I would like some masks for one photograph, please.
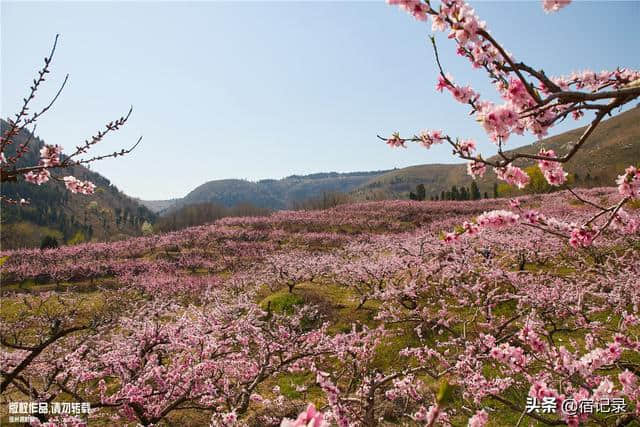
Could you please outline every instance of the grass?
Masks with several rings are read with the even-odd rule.
[[[260,302],[260,306],[265,310],[268,310],[268,306],[273,312],[279,313],[290,314],[294,312],[296,306],[302,305],[304,301],[302,297],[294,293],[290,293],[285,289],[272,294],[265,298]]]

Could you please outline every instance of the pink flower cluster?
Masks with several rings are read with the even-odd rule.
[[[538,165],[548,183],[553,186],[559,186],[563,184],[567,181],[567,173],[563,169],[561,163],[550,160],[539,160]],[[555,158],[557,157],[554,150],[549,150],[541,149],[538,155],[546,157]]]
[[[391,138],[386,139],[386,143],[392,147],[401,147],[406,148],[405,142],[406,142],[404,139],[400,138],[399,134],[398,133],[394,133]]]
[[[65,185],[67,189],[73,193],[89,194],[93,194],[96,186],[92,183],[88,181],[84,181],[80,180],[73,176],[65,176],[63,179]]]
[[[565,7],[571,3],[571,0],[543,0],[543,10],[547,13],[556,12]]]
[[[570,236],[569,243],[573,248],[587,247],[591,246],[592,242],[595,237],[597,232],[591,228],[583,227],[576,227],[571,230]]]
[[[521,189],[527,186],[530,181],[530,177],[525,171],[518,167],[510,165],[502,168],[494,168],[494,171],[499,179],[505,181],[510,184],[514,185]]]
[[[439,144],[443,142],[445,138],[444,133],[440,130],[425,130],[420,132],[419,136],[420,140],[420,144],[424,147],[428,149],[434,144]]]
[[[571,86],[582,90],[586,89],[592,91],[598,91],[605,87],[610,87],[615,89],[619,89],[631,82],[638,80],[640,77],[640,71],[632,70],[624,68],[619,68],[614,71],[610,71],[604,70],[600,72],[596,72],[589,70],[573,73],[568,76],[553,77],[551,80],[559,87],[563,90],[570,90]],[[549,93],[548,88],[542,86],[541,89],[545,94]]]
[[[296,420],[284,419],[281,424],[281,427],[327,427],[329,424],[325,421],[322,413],[316,410],[315,406],[313,404],[309,404],[307,408],[304,412],[300,413]]]
[[[467,173],[474,179],[476,179],[476,177],[482,177],[486,171],[486,164],[483,163],[478,161],[471,161],[467,163]]]
[[[638,377],[633,373],[627,370],[619,374],[618,378],[622,387],[622,392],[635,402],[636,408],[636,415],[640,415],[640,383]]]
[[[564,399],[564,396],[559,394],[556,390],[552,388],[547,385],[546,381],[542,380],[537,380],[532,383],[528,395],[536,399],[541,402],[546,398],[555,398],[557,407],[559,407],[561,403]]]
[[[636,198],[640,198],[640,172],[635,166],[630,166],[625,170],[625,174],[619,175],[615,183],[618,184],[618,190],[621,195],[625,197]]]
[[[461,154],[468,157],[471,156],[476,149],[476,142],[471,139],[467,139],[469,140],[464,140],[459,143],[458,142],[458,147],[460,154]]]
[[[512,346],[507,343],[504,343],[499,346],[493,348],[490,352],[491,357],[503,363],[516,370],[521,369],[528,364],[528,360],[522,348]]]
[[[469,419],[468,423],[468,427],[483,427],[487,424],[488,420],[488,413],[484,410],[479,410]]]
[[[438,82],[436,86],[436,90],[441,91],[444,89],[450,90],[449,91],[456,100],[464,104],[466,104],[478,98],[479,94],[473,90],[470,86],[463,86],[455,85],[452,81],[452,77],[448,76],[446,80],[443,76],[439,76]]]
[[[62,147],[58,145],[45,145],[40,151],[41,158],[40,163],[44,166],[48,167],[57,166],[60,164],[60,156],[62,151]]]
[[[518,113],[515,107],[510,102],[503,105],[497,105],[490,103],[483,103],[479,109],[478,119],[482,124],[485,131],[493,142],[506,142],[512,132],[522,135],[525,129],[524,125],[519,119]],[[525,96],[529,96],[527,92]]]
[[[510,211],[502,210],[495,210],[493,211],[485,212],[477,217],[476,222],[481,226],[496,227],[500,227],[509,225],[513,225],[517,224],[520,216]]]
[[[611,228],[623,234],[633,234],[637,233],[640,229],[640,221],[627,213],[624,209],[620,208],[613,218],[611,224]]]
[[[37,171],[31,171],[24,175],[25,180],[30,183],[40,185],[49,181],[50,177],[50,172],[46,169],[42,169]]]

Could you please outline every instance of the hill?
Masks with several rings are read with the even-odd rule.
[[[84,167],[74,167],[64,171],[58,171],[52,174],[57,176],[71,174],[83,180],[91,180],[97,187],[93,196],[70,193],[61,182],[50,182],[40,186],[28,183],[21,179],[17,182],[2,185],[1,192],[2,196],[14,199],[26,198],[31,205],[22,207],[2,205],[1,222],[2,226],[1,243],[3,249],[38,246],[44,236],[50,235],[56,238],[59,243],[78,243],[84,241],[110,241],[140,235],[140,228],[144,221],[152,221],[155,215],[151,211],[123,193],[106,178]],[[39,157],[39,150],[45,144],[41,138],[34,137],[30,144],[30,149],[18,163],[18,166],[37,164]],[[6,157],[15,154],[15,148],[30,137],[30,133],[25,130],[14,138],[14,143],[7,148]],[[3,119],[0,123],[0,130],[3,135],[8,124]]]
[[[334,172],[305,175],[293,175],[279,180],[267,179],[256,182],[235,179],[217,180],[208,182],[197,187],[183,198],[177,201],[169,210],[175,209],[187,205],[207,202],[214,203],[229,207],[244,203],[250,203],[257,207],[277,210],[290,208],[295,202],[319,196],[325,193],[340,192],[344,193],[352,191],[373,178],[383,174],[388,171],[374,171],[372,172],[363,172],[341,173]]]
[[[598,126],[586,143],[565,166],[565,170],[575,176],[577,185],[584,187],[607,186],[613,185],[615,179],[628,165],[640,163],[640,105],[603,122]],[[353,196],[360,200],[386,198],[406,198],[409,191],[413,191],[418,183],[425,184],[427,197],[437,194],[454,186],[469,186],[473,180],[467,174],[465,164],[426,164],[394,170],[382,175],[374,177],[353,191]],[[566,152],[568,143],[576,140],[585,128],[581,127],[552,137],[546,138],[529,145],[516,149],[521,152],[532,153],[538,152],[542,147],[554,149],[558,153]],[[477,182],[481,192],[492,192],[492,187],[496,180],[495,174],[490,170]],[[518,166],[528,166],[534,162],[519,162]]]

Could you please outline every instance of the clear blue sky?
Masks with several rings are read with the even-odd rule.
[[[490,149],[479,124],[467,118],[468,109],[434,89],[437,74],[427,36],[431,29],[398,9],[381,2],[207,2],[185,3],[141,2],[53,2],[1,2],[2,117],[15,112],[56,33],[62,34],[49,83],[37,99],[42,106],[68,72],[71,81],[52,111],[41,119],[36,133],[49,143],[60,144],[68,151],[108,121],[135,106],[129,125],[99,146],[95,152],[108,152],[127,146],[143,134],[145,142],[129,157],[104,161],[92,167],[130,195],[150,199],[180,197],[207,180],[226,178],[262,179],[325,171],[377,170],[423,163],[454,162],[448,148],[392,150],[375,137],[398,130],[407,135],[424,128],[440,128],[454,135],[479,139],[481,148]],[[587,68],[598,70],[626,66],[639,69],[640,2],[577,2],[556,14],[544,15],[539,1],[517,2],[472,2],[493,33],[517,57],[556,75]],[[472,71],[465,60],[455,56],[451,40],[438,36],[443,65],[460,83],[469,82],[485,97],[495,96],[480,71]],[[533,141],[530,137],[516,141],[522,144]],[[557,131],[576,126],[572,121]]]

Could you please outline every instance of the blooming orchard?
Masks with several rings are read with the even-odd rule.
[[[640,265],[639,212],[640,173],[630,166],[612,188],[576,190],[561,185],[566,177],[560,165],[571,157],[546,150],[528,157],[537,163],[548,181],[562,190],[552,194],[465,202],[391,201],[345,205],[322,211],[278,212],[266,217],[226,218],[209,225],[110,243],[92,243],[45,250],[1,251],[2,307],[0,314],[0,405],[29,401],[47,407],[74,401],[92,409],[88,415],[34,412],[31,426],[112,425],[275,426],[297,427],[406,425],[410,426],[561,425],[631,426],[640,423]],[[514,131],[543,135],[558,117],[591,108],[601,98],[618,105],[637,94],[624,87],[636,75],[625,70],[552,79],[508,57],[464,2],[444,2],[438,11],[416,0],[400,3],[420,20],[430,17],[436,30],[448,30],[459,45],[461,54],[494,76],[506,103],[500,107],[481,101],[477,93],[442,73],[438,86],[475,109],[489,135],[500,147]],[[473,140],[455,140],[440,131],[427,131],[411,139],[426,146],[447,142],[470,163],[470,173],[481,174],[490,165],[505,181],[526,186],[527,177],[513,162],[517,156],[487,161],[476,155]],[[59,147],[45,147],[37,174],[62,160]],[[546,11],[559,10],[567,1],[544,1]],[[387,142],[398,147],[409,141],[395,134]],[[68,179],[69,189],[86,190],[86,184]],[[519,77],[523,72],[539,79],[535,87]],[[568,194],[578,202],[563,203]]]
[[[223,219],[212,225],[109,243],[93,243],[50,250],[3,251],[2,365],[2,404],[16,401],[90,403],[89,420],[110,424],[269,425],[378,425],[389,423],[412,425],[513,425],[522,416],[544,424],[630,425],[638,420],[639,397],[640,261],[637,235],[607,230],[587,250],[569,251],[562,241],[529,226],[521,230],[506,226],[515,222],[560,218],[569,224],[598,210],[590,204],[562,206],[563,193],[471,202],[382,202],[346,205],[325,211],[281,212],[265,217]],[[624,406],[618,413],[563,412],[570,402],[598,401],[623,398]],[[439,240],[440,231],[470,219],[465,225],[468,233],[482,232],[482,239],[459,239],[451,246]],[[578,197],[593,203],[617,203],[624,198],[614,189],[575,190]],[[71,425],[83,418],[39,413],[32,424]],[[528,400],[555,399],[551,411],[525,411]],[[639,221],[638,209],[628,208],[628,220]]]

